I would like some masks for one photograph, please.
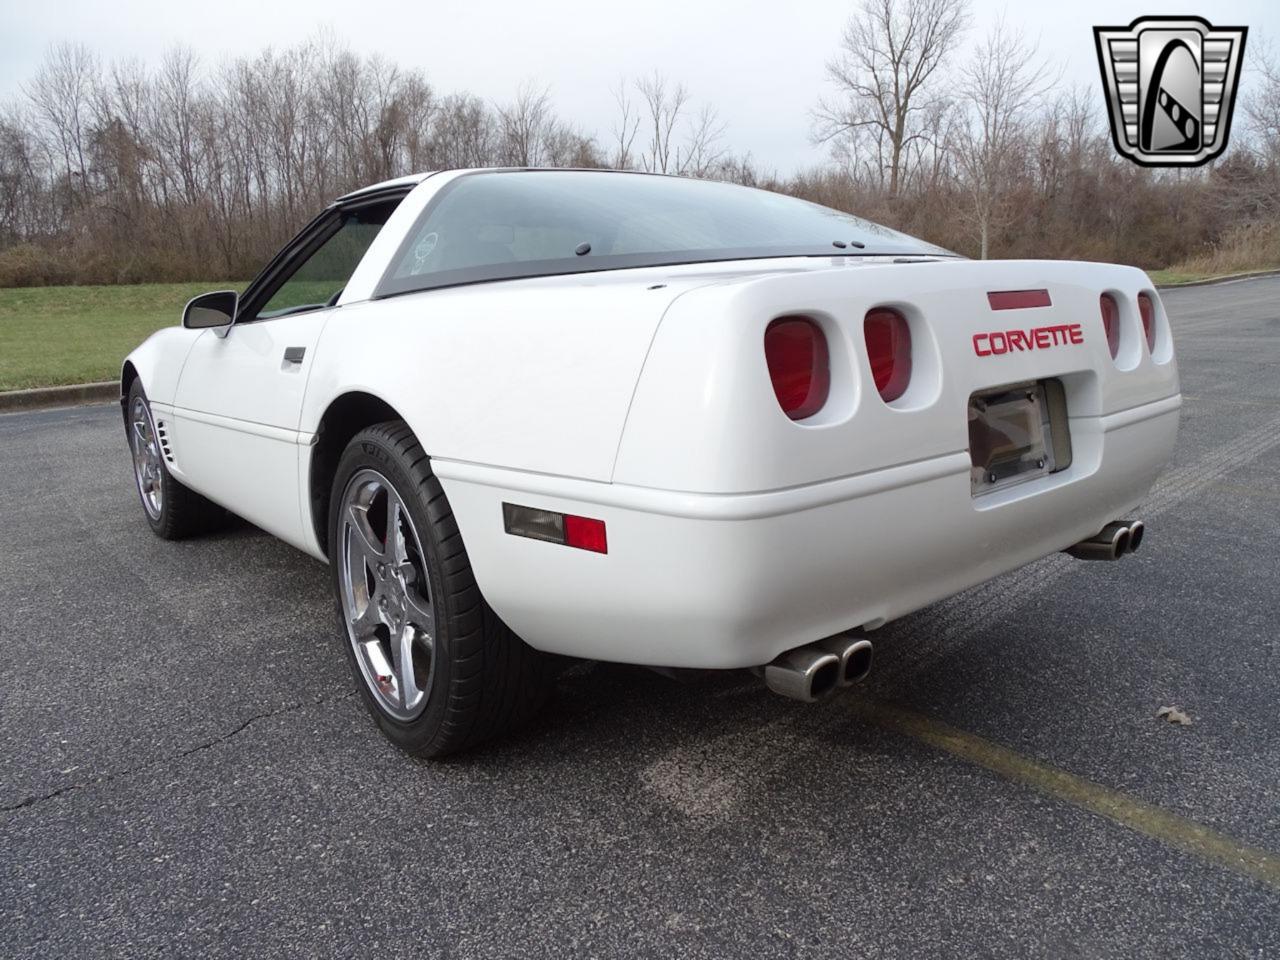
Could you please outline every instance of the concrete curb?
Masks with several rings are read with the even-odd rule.
[[[0,392],[0,413],[37,410],[119,400],[120,387],[117,381],[102,382]]]
[[[1214,285],[1252,279],[1280,276],[1280,270],[1267,270],[1263,271],[1257,271],[1183,282],[1157,285],[1158,290],[1173,290],[1185,288]]]

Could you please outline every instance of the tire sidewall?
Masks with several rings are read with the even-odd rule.
[[[132,429],[132,409],[136,400],[140,398],[145,406],[153,435],[156,433],[154,415],[151,410],[149,400],[139,379],[135,379],[128,392],[124,411],[125,430],[130,453],[130,464],[134,489],[145,518],[154,533],[163,537],[167,531],[168,514],[174,493],[174,483],[163,455],[160,459],[161,487],[161,506],[158,517],[153,517],[147,508],[137,481],[136,468],[133,459],[135,455]]]
[[[428,752],[440,735],[447,710],[453,668],[451,619],[435,531],[428,515],[426,493],[421,483],[413,477],[403,455],[381,436],[366,430],[353,439],[339,461],[330,495],[328,525],[328,540],[334,600],[340,627],[339,636],[352,674],[361,697],[380,728],[395,744],[414,753]],[[356,473],[365,468],[377,471],[392,485],[408,512],[425,556],[431,601],[435,617],[435,642],[428,702],[424,712],[412,721],[398,720],[385,712],[368,686],[352,645],[342,601],[342,560],[339,540],[341,511],[347,486]]]

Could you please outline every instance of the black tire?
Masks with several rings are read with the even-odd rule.
[[[366,428],[352,439],[338,462],[329,502],[328,543],[341,640],[362,700],[384,734],[401,749],[420,758],[436,758],[471,747],[528,723],[545,702],[554,682],[556,659],[527,646],[489,607],[479,590],[451,508],[427,456],[410,429],[401,421],[389,421]],[[349,487],[371,471],[388,481],[408,515],[421,547],[431,596],[421,598],[434,614],[434,642],[429,679],[425,682],[426,703],[420,715],[406,721],[390,714],[376,695],[357,658],[354,628],[350,627],[343,604],[345,565],[340,526]]]
[[[157,434],[149,403],[140,380],[135,379],[129,389],[124,408],[125,429],[131,455],[135,458],[135,484],[146,519],[153,532],[162,539],[178,540],[210,532],[225,526],[229,518],[225,510],[181,483],[170,473],[164,455],[155,457],[154,471],[158,473],[160,494],[158,510],[149,502],[137,473],[136,464],[137,439],[134,432],[133,415],[137,403],[141,401],[152,436]],[[159,439],[153,439],[153,444],[159,444]]]

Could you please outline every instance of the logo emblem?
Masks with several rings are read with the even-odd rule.
[[[1215,27],[1199,17],[1145,17],[1134,20],[1128,27],[1094,27],[1094,32],[1115,147],[1124,156],[1143,166],[1198,166],[1222,154],[1227,144],[1247,27]]]

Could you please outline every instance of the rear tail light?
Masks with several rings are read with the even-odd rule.
[[[1155,343],[1155,317],[1154,304],[1150,295],[1144,292],[1139,294],[1137,298],[1141,318],[1149,350],[1154,351]]]
[[[508,534],[555,543],[604,554],[608,553],[606,527],[603,520],[564,514],[503,502],[504,528]]]
[[[1117,303],[1113,296],[1109,294],[1102,294],[1100,298],[1100,309],[1106,337],[1111,357],[1115,359],[1118,354],[1120,338],[1119,311]]]
[[[818,412],[826,402],[830,387],[829,352],[826,337],[817,323],[806,317],[782,317],[772,321],[766,329],[764,343],[767,365],[776,397],[783,411],[793,420],[804,419]]]
[[[868,312],[864,321],[864,334],[874,381],[881,396],[886,402],[896,400],[904,394],[911,378],[912,364],[912,349],[910,329],[906,318],[898,311],[888,308],[877,308]]]

